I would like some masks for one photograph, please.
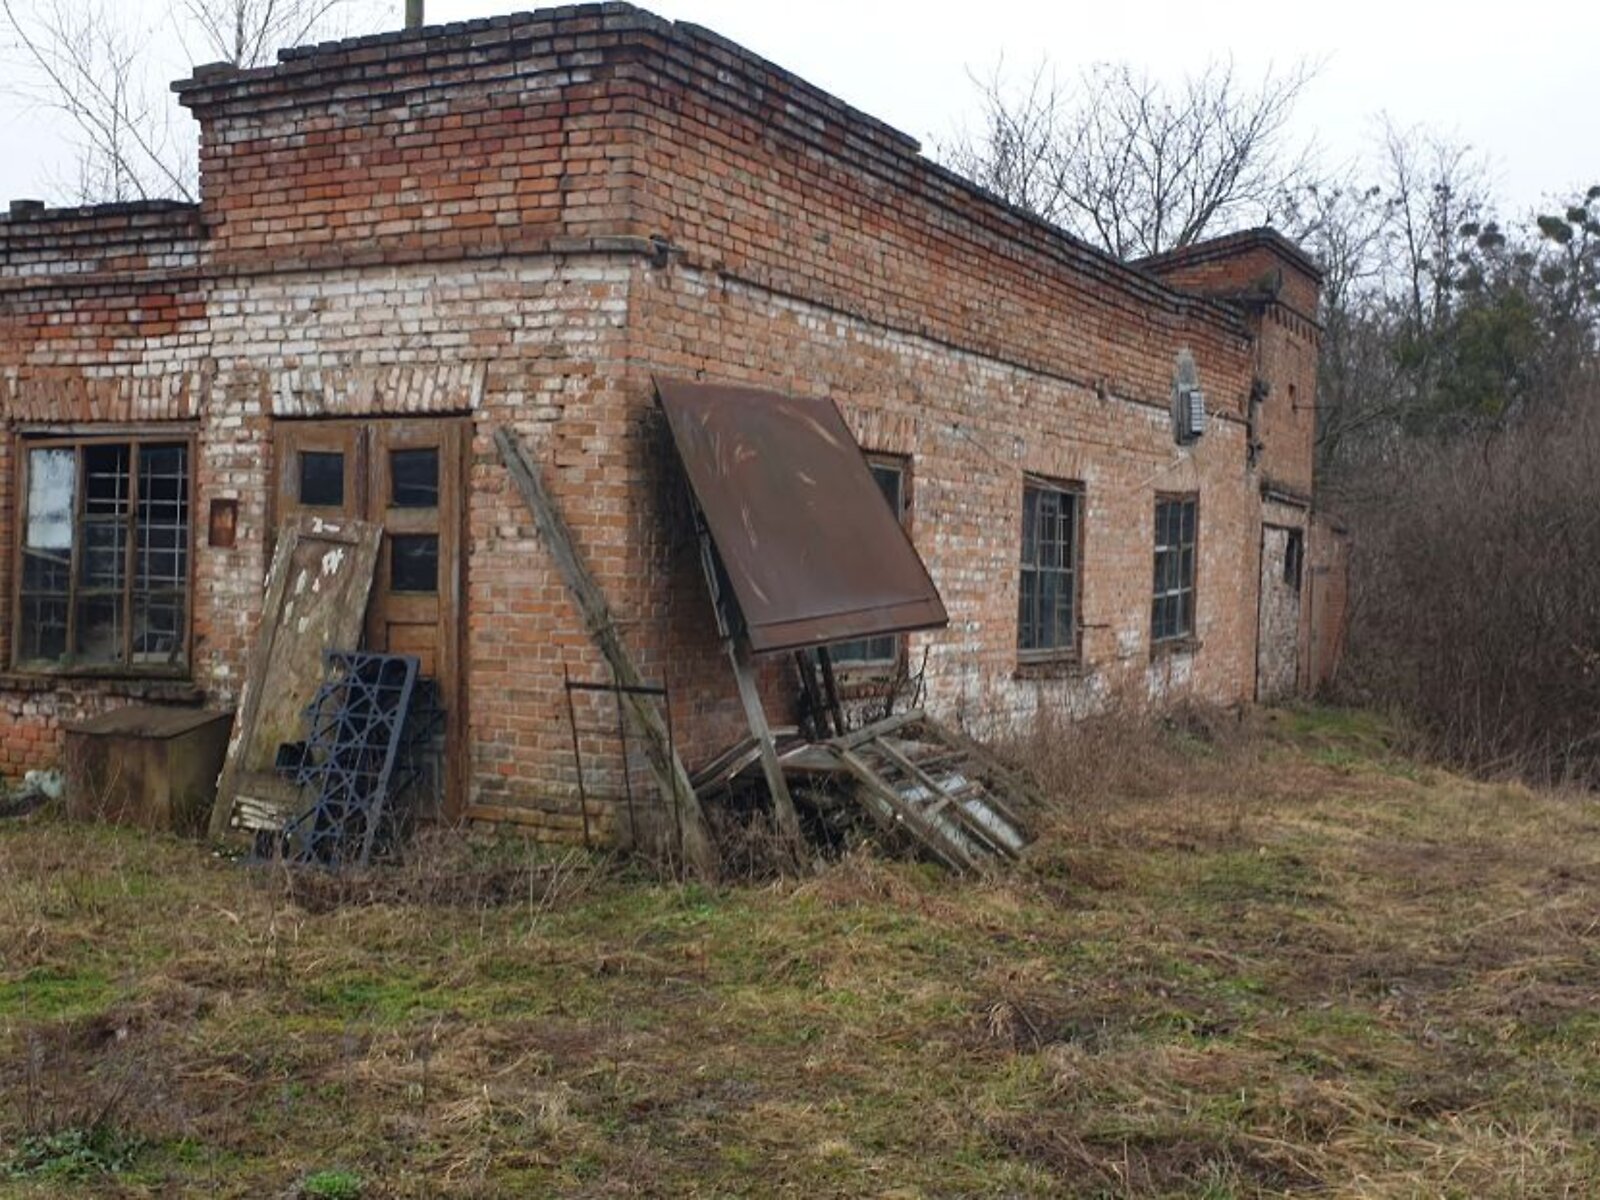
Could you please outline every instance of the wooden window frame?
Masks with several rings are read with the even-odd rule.
[[[66,677],[97,679],[192,679],[193,671],[195,569],[197,549],[195,527],[197,492],[195,483],[197,439],[192,424],[175,429],[156,426],[135,426],[95,431],[84,428],[25,430],[12,438],[15,486],[12,509],[13,535],[9,553],[12,566],[11,601],[11,640],[7,668],[17,676]],[[178,664],[138,664],[131,661],[132,600],[137,569],[137,517],[140,453],[145,445],[185,447],[187,534],[182,662]],[[118,663],[73,663],[85,495],[83,453],[86,447],[99,445],[126,446],[130,449],[128,506],[134,522],[130,525],[122,602],[124,662]],[[24,563],[32,451],[70,448],[76,452],[73,506],[73,543],[68,571],[66,655],[63,661],[21,659]]]
[[[1154,650],[1180,650],[1197,647],[1199,578],[1200,572],[1199,541],[1201,525],[1201,506],[1198,492],[1177,493],[1157,492],[1153,512],[1152,572],[1162,553],[1179,553],[1180,577],[1177,588],[1157,591],[1152,580],[1152,600],[1150,630],[1151,645]],[[1194,514],[1192,541],[1182,541],[1180,522],[1180,540],[1171,546],[1160,542],[1161,506],[1171,504],[1192,506]],[[1186,593],[1189,597],[1189,627],[1164,636],[1157,636],[1154,607],[1157,601],[1177,597],[1182,611],[1181,599]],[[1187,582],[1181,578],[1182,551],[1186,548],[1190,551],[1191,570]]]
[[[1046,570],[1070,576],[1072,623],[1071,639],[1067,645],[1025,648],[1022,644],[1024,626],[1019,612],[1015,634],[1018,666],[1032,666],[1042,664],[1073,664],[1081,661],[1083,621],[1082,612],[1082,595],[1085,489],[1082,483],[1028,474],[1024,476],[1021,497],[1017,567],[1018,607],[1020,611],[1023,572],[1031,569],[1036,572]],[[1070,498],[1072,503],[1071,538],[1071,563],[1066,567],[1048,568],[1026,561],[1026,516],[1029,491],[1051,492]]]
[[[849,640],[829,647],[835,669],[857,677],[891,676],[897,672],[907,652],[907,640],[905,634],[889,634]],[[912,456],[884,452],[862,452],[868,469],[887,468],[895,470],[899,476],[899,511],[894,515],[909,537],[911,512]],[[884,658],[849,658],[838,655],[838,647],[858,644],[869,645],[874,641],[891,641],[894,653]]]

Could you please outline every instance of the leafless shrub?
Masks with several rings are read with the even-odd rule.
[[[1157,705],[1126,689],[1113,691],[1091,712],[1073,714],[1049,707],[1041,708],[1029,728],[998,743],[1003,753],[1031,775],[1052,807],[1038,819],[1061,822],[1068,831],[1067,844],[1173,841],[1189,844],[1237,839],[1243,819],[1243,799],[1251,789],[1250,770],[1261,752],[1261,739],[1243,711],[1189,698]]]
[[[1360,702],[1397,704],[1448,758],[1485,770],[1521,772],[1537,779],[1600,782],[1600,469],[1600,389],[1593,388],[1558,410],[1540,413],[1508,429],[1446,442],[1414,440],[1366,463],[1372,475],[1365,499],[1349,513],[1354,529],[1352,614],[1346,686]]]

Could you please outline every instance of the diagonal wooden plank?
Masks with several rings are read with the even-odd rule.
[[[954,818],[983,845],[1006,857],[1015,858],[1015,852],[996,839],[993,833],[971,815],[959,801],[964,792],[975,791],[987,802],[989,798],[983,788],[970,785],[954,789],[949,788],[883,738],[874,743],[875,748],[932,795],[941,797]]]
[[[854,750],[840,748],[837,752],[841,761],[856,778],[895,813],[918,840],[948,866],[959,871],[980,871],[980,865],[963,848],[942,833],[930,822]]]
[[[624,686],[639,687],[645,683],[623,642],[603,592],[579,554],[559,510],[513,432],[503,426],[495,430],[494,439],[502,459],[535,522],[541,538],[566,583],[589,634]],[[646,696],[623,695],[626,710],[643,735],[645,751],[665,805],[681,805],[684,856],[688,864],[705,877],[714,873],[715,857],[699,800],[680,757],[673,750],[662,715]]]

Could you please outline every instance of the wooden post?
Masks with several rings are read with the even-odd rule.
[[[536,524],[545,545],[561,573],[585,623],[586,629],[612,668],[619,683],[629,688],[645,684],[623,643],[600,586],[579,557],[567,527],[533,465],[527,459],[514,433],[503,427],[494,432],[495,443]],[[663,717],[648,697],[625,693],[622,700],[643,737],[646,754],[665,804],[680,802],[684,807],[683,852],[687,863],[704,877],[714,873],[715,859],[701,806],[683,763],[672,747]]]
[[[741,699],[751,731],[757,742],[766,781],[774,802],[775,813],[780,833],[799,862],[803,853],[803,841],[798,819],[761,701],[748,645],[742,636],[736,635],[728,638],[726,643]]]
[[[787,841],[797,865],[803,863],[803,842],[797,814],[780,764],[755,677],[749,649],[736,601],[724,594],[719,579],[720,569],[710,533],[698,504],[691,491],[691,505],[694,515],[702,565],[719,633],[727,650],[752,736],[758,748],[781,836]]]

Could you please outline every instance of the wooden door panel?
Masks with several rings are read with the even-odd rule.
[[[422,674],[436,680],[447,715],[440,776],[444,813],[459,813],[465,796],[465,689],[461,666],[465,452],[468,425],[464,418],[384,418],[376,420],[279,422],[275,440],[278,477],[275,492],[278,521],[298,514],[352,516],[382,526],[383,534],[364,624],[363,649],[416,656]]]
[[[385,530],[373,600],[368,613],[367,638],[374,649],[417,656],[424,674],[437,680],[446,712],[446,733],[436,776],[445,814],[459,813],[465,786],[465,691],[460,667],[462,547],[465,423],[462,419],[379,421],[368,428],[369,513]]]

